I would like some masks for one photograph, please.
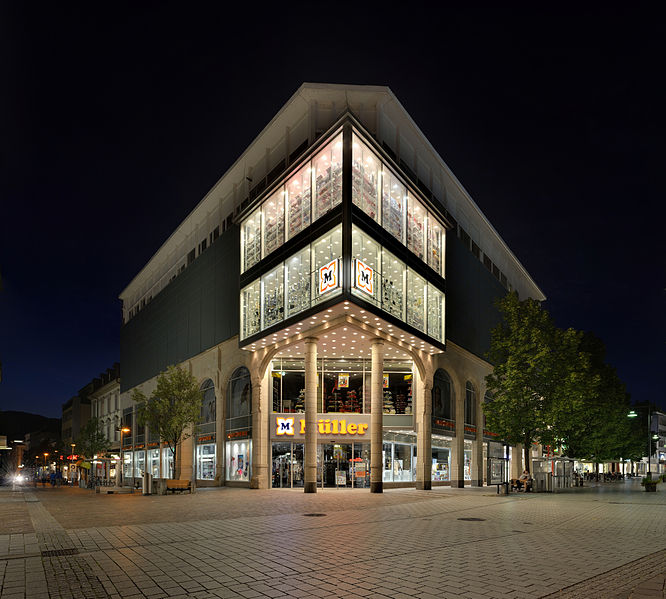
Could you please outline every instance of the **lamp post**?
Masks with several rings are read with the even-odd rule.
[[[118,430],[120,430],[120,463],[119,468],[120,468],[119,472],[120,476],[120,486],[123,487],[123,469],[124,465],[123,456],[123,434],[129,433],[130,431],[129,427],[122,427]]]
[[[74,461],[74,449],[76,444],[74,443],[70,443],[71,447],[70,464],[70,475],[72,486],[74,483],[73,463]]]
[[[46,478],[46,468],[47,458],[49,455],[48,451],[43,453],[44,459],[44,481]],[[46,483],[47,482],[43,483],[46,484]]]
[[[651,478],[651,457],[652,449],[651,444],[653,439],[658,438],[658,435],[652,435],[651,426],[651,419],[652,413],[650,408],[648,404],[647,409],[647,422],[648,444],[648,459],[647,478]],[[634,418],[639,415],[633,410],[628,413],[627,417]]]

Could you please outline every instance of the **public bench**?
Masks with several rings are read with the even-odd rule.
[[[526,491],[531,491],[532,489],[533,482],[534,481],[530,480],[525,483],[524,481],[519,481],[519,479],[513,478],[510,481],[510,487],[513,492],[513,490],[520,491],[522,488]]]
[[[167,479],[166,482],[166,492],[172,491],[172,493],[176,491],[182,492],[183,491],[187,491],[191,493],[191,480]]]

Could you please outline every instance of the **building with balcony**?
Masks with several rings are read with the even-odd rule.
[[[302,487],[310,493],[321,487],[356,487],[378,492],[386,486],[483,485],[486,456],[502,453],[502,447],[483,425],[484,378],[493,367],[484,359],[498,314],[493,301],[513,289],[523,298],[545,299],[544,295],[398,101],[387,87],[303,84],[120,295],[124,314],[121,331],[122,397],[138,387],[150,394],[160,370],[177,363],[197,376],[205,397],[200,423],[183,446],[181,478],[196,477],[199,484],[230,484],[256,487]],[[127,446],[128,471],[138,475],[146,468],[165,477],[168,454],[130,436]]]

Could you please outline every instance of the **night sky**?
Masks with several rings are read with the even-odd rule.
[[[438,13],[413,2],[394,13],[387,3],[282,4],[264,13],[255,2],[229,13],[228,4],[17,2],[0,2],[0,276],[0,357],[3,367],[0,409],[16,409],[60,417],[62,403],[119,358],[120,303],[118,295],[183,219],[304,81],[388,85],[549,299],[545,305],[560,326],[594,331],[607,345],[609,362],[616,367],[634,400],[652,400],[666,408],[663,375],[666,364],[666,276],[663,179],[664,145],[664,47],[661,21],[651,12],[594,3],[594,8],[551,11],[512,3],[512,9],[451,6]]]

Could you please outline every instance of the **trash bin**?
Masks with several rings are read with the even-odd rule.
[[[143,478],[143,484],[142,489],[143,495],[151,495],[152,491],[152,476],[149,472],[145,472]]]

